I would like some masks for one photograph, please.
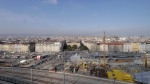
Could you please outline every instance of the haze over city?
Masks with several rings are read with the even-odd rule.
[[[17,34],[48,35],[81,35],[104,31],[108,32],[113,35],[128,36],[150,36],[149,34],[150,28],[150,4],[149,6],[150,1],[148,0],[0,0],[0,34]]]

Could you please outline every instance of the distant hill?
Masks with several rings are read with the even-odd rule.
[[[0,36],[53,36],[49,34],[49,35],[44,34],[46,35],[42,34],[0,34]]]

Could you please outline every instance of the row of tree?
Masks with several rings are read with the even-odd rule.
[[[86,46],[81,43],[80,44],[79,48],[77,45],[70,46],[72,45],[67,45],[67,44],[66,42],[63,49],[68,51],[81,50],[89,50],[87,46]]]
[[[87,46],[79,46],[79,47],[76,45],[72,45],[74,46],[67,45],[67,49],[65,49],[69,51],[80,50],[89,50]]]

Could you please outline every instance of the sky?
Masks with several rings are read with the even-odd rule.
[[[0,34],[25,34],[46,35],[87,35],[93,33],[100,33],[104,31],[107,32],[112,35],[123,36],[150,36],[150,0],[0,0]]]

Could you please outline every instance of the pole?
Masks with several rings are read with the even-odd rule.
[[[6,56],[4,52],[5,58],[4,57],[5,60],[6,62]],[[6,70],[6,63],[4,69],[5,67],[5,72]]]
[[[64,63],[64,84],[66,84],[65,72],[65,60]]]
[[[103,64],[105,67],[106,63],[106,42],[105,38],[106,38],[105,34],[105,30],[104,33],[103,41],[104,47],[103,45],[104,50],[103,55],[104,55],[103,57],[104,61],[103,59],[104,63]]]
[[[100,56],[99,58],[99,69],[100,67]]]
[[[144,56],[145,60],[145,67],[147,71],[147,56],[146,55]]]
[[[114,84],[113,73],[113,71],[111,71],[111,77],[112,81],[111,79],[111,84]]]
[[[31,82],[33,82],[33,71],[31,66]]]
[[[12,61],[12,78],[14,78],[14,66]]]
[[[5,63],[4,67],[6,73],[6,64]],[[5,61],[6,63],[6,58],[5,57]]]
[[[5,73],[6,71],[6,64],[5,67],[4,66],[5,69]]]
[[[19,65],[18,63],[19,67],[19,71],[20,69],[20,56],[19,59]]]
[[[19,62],[18,66],[19,68],[19,72],[21,72],[20,65],[20,55],[19,57]],[[20,78],[22,79],[21,75]]]

